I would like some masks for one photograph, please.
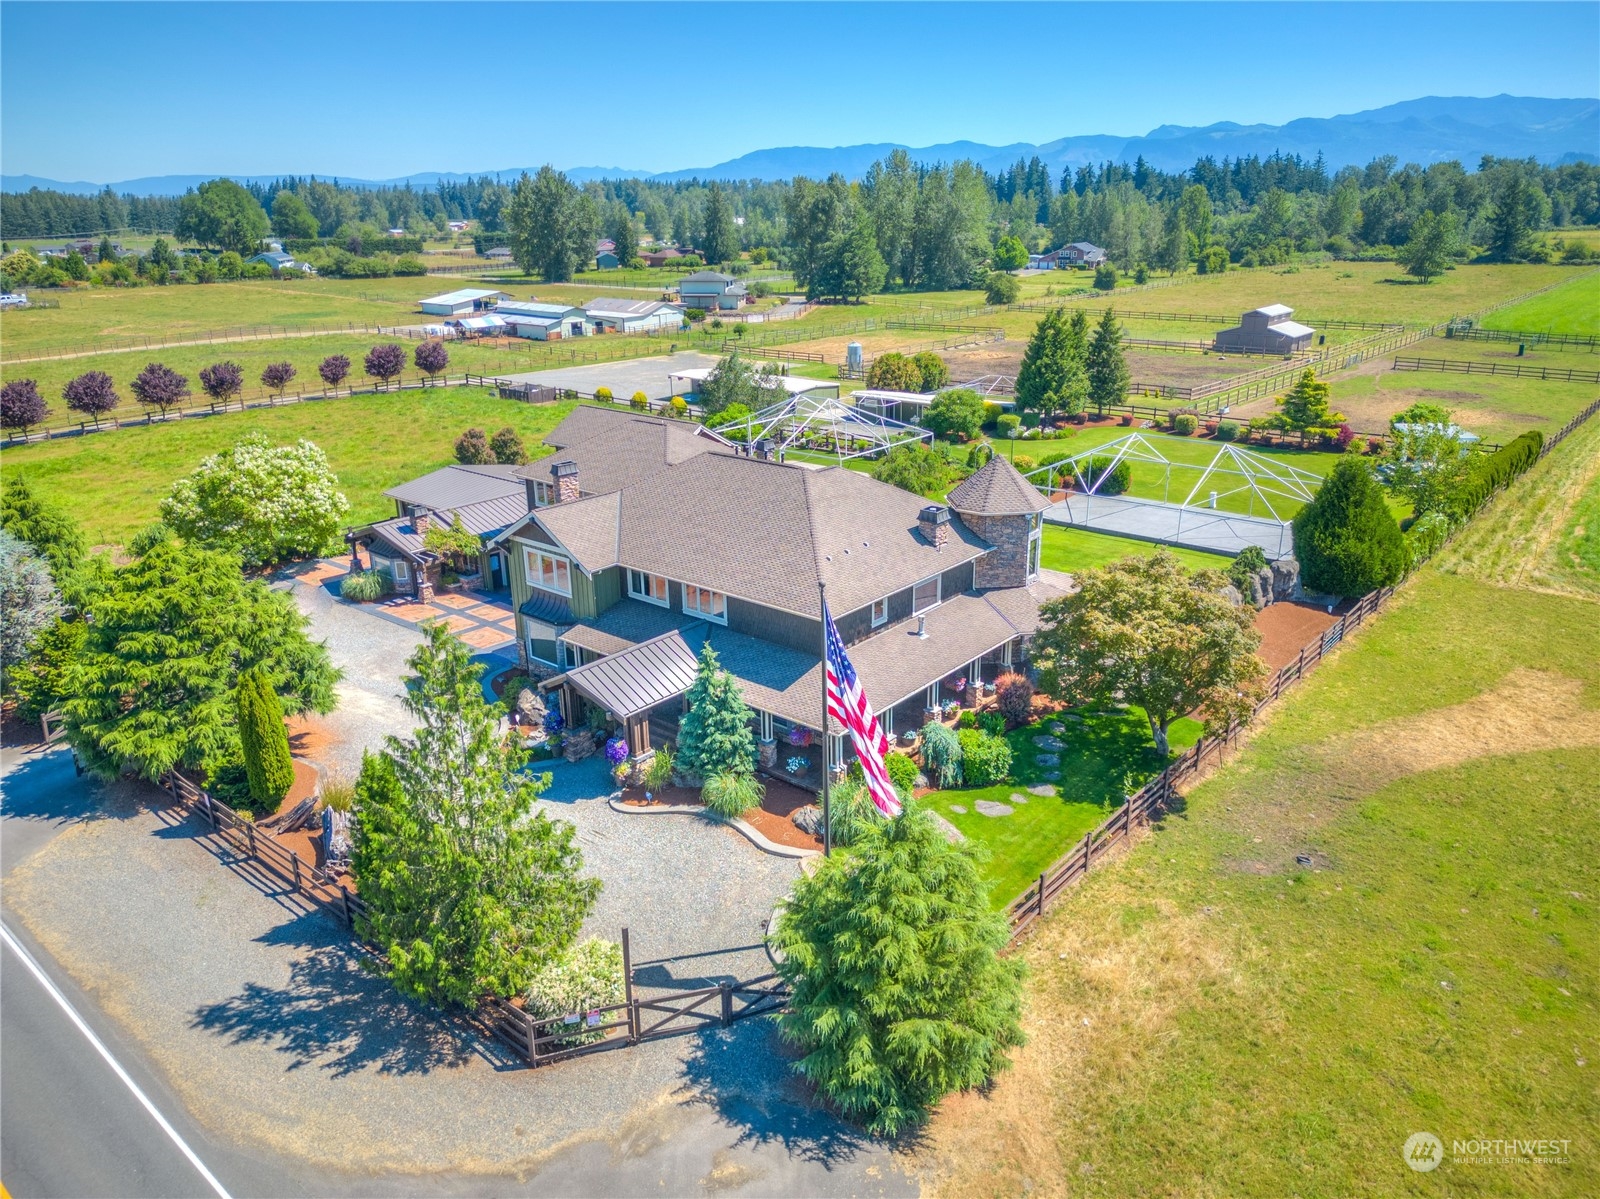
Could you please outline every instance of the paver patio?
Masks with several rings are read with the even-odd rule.
[[[467,593],[442,593],[425,602],[406,596],[398,596],[371,604],[354,605],[363,611],[414,628],[430,621],[442,621],[453,635],[476,651],[514,657],[516,637],[515,614],[508,600],[487,593],[474,591]],[[293,578],[301,584],[320,588],[337,597],[340,583],[348,572],[348,558],[323,559],[291,572]]]

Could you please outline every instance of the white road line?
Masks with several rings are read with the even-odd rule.
[[[139,1102],[209,1185],[219,1199],[230,1199],[228,1192],[139,1087],[38,964],[4,924],[0,922],[0,938],[20,959]]]

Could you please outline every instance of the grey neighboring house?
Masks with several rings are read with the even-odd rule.
[[[397,594],[427,597],[438,586],[445,563],[424,545],[429,528],[436,523],[449,528],[457,519],[484,544],[476,564],[464,563],[465,573],[477,572],[481,590],[504,591],[510,580],[505,552],[488,546],[493,537],[526,515],[526,486],[515,465],[485,464],[448,466],[385,492],[396,503],[396,516],[352,531],[353,544],[368,553],[371,568],[386,574]]]
[[[811,787],[820,786],[824,750],[831,769],[843,769],[851,752],[838,725],[822,732],[819,582],[869,697],[891,735],[917,730],[942,701],[973,699],[978,687],[1022,661],[1044,601],[1067,593],[1068,577],[1039,569],[1044,499],[1003,459],[995,457],[938,505],[845,468],[818,469],[751,458],[730,448],[627,432],[644,447],[677,444],[678,462],[651,456],[637,480],[588,474],[613,462],[619,430],[599,416],[584,416],[582,424],[555,430],[566,442],[542,469],[549,475],[544,503],[493,541],[509,552],[521,658],[558,700],[569,723],[582,723],[595,711],[622,726],[636,763],[675,733],[687,686],[683,663],[709,644],[738,682],[755,715],[763,772]]]
[[[1056,253],[1056,266],[1062,269],[1081,266],[1097,266],[1106,260],[1106,251],[1090,242],[1074,242],[1062,247]]]
[[[747,300],[748,292],[744,285],[729,275],[719,272],[706,270],[695,272],[684,277],[678,285],[679,297],[684,308],[731,310],[736,309]]]
[[[292,256],[281,251],[266,251],[252,256],[245,260],[247,264],[254,263],[261,263],[267,265],[277,274],[286,269],[297,269],[309,273],[311,268],[296,262]]]
[[[1316,330],[1289,319],[1294,309],[1282,304],[1271,304],[1244,313],[1239,326],[1216,333],[1215,344],[1216,351],[1291,355],[1308,350]]]

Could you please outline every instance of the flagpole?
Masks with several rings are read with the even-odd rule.
[[[822,719],[821,723],[823,756],[822,783],[823,851],[825,856],[831,856],[831,817],[830,798],[831,744],[828,717],[828,665],[827,614],[825,594],[825,582],[819,577],[822,681]]]

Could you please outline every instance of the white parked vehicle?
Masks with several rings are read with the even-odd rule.
[[[0,309],[26,307],[30,303],[25,293],[0,293]]]

